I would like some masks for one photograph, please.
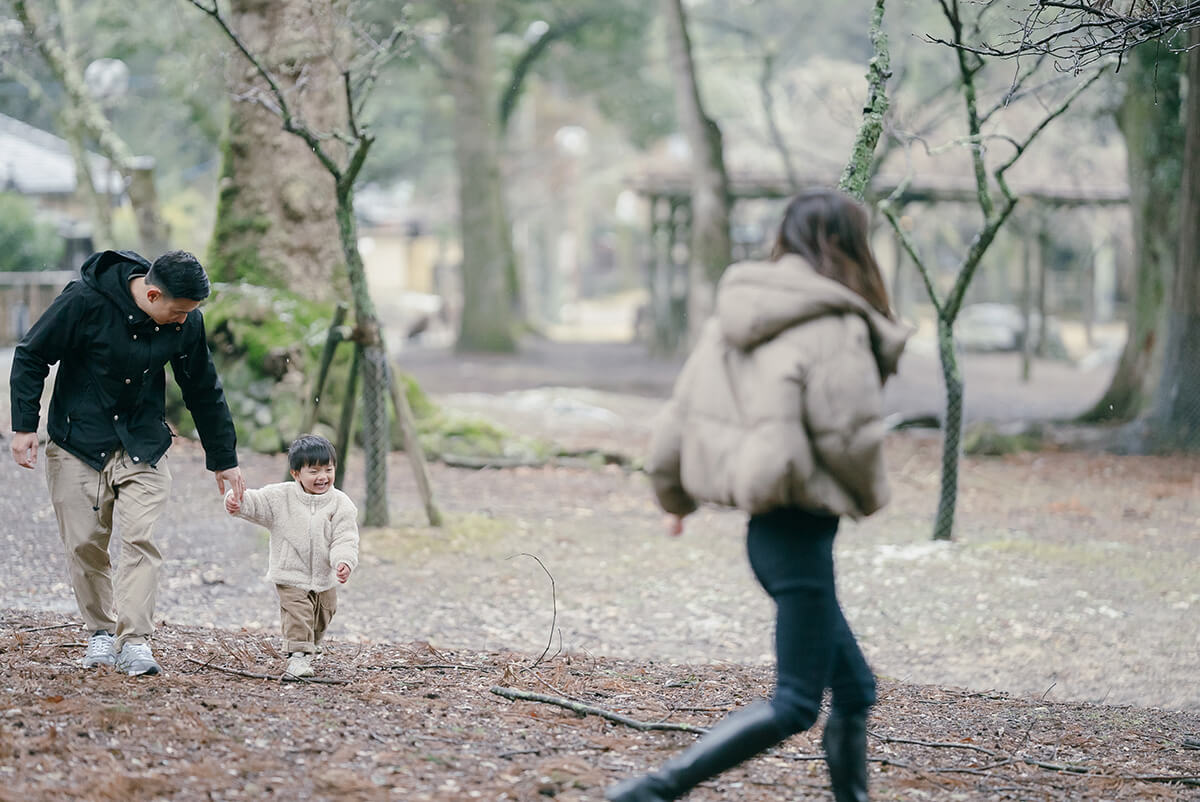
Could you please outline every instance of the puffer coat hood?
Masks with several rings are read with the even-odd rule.
[[[803,322],[824,316],[851,314],[860,316],[867,325],[872,349],[879,366],[881,379],[893,375],[911,330],[879,313],[863,297],[841,284],[818,274],[800,257],[788,254],[776,262],[747,262],[730,266],[720,282],[717,297],[717,315],[725,341],[739,349],[749,350]]]

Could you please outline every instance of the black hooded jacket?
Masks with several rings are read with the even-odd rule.
[[[165,364],[170,363],[205,450],[208,470],[219,471],[237,466],[235,429],[206,341],[202,314],[197,308],[180,324],[158,324],[137,306],[129,289],[130,278],[146,275],[151,264],[131,251],[107,251],[90,256],[81,269],[81,278],[68,284],[15,348],[10,383],[13,431],[37,432],[42,391],[51,364],[60,363],[49,408],[48,434],[54,442],[99,471],[115,449],[123,448],[132,460],[156,465],[171,444],[171,434],[165,420]]]

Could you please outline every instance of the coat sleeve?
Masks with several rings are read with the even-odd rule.
[[[341,500],[333,521],[333,528],[331,540],[330,564],[335,567],[342,562],[349,565],[352,571],[357,567],[358,561],[359,534],[357,524],[357,510],[353,503],[347,498]]]
[[[181,350],[171,361],[174,376],[180,387],[185,404],[192,416],[206,455],[206,468],[214,472],[237,466],[236,433],[229,408],[207,344],[202,315],[198,311],[193,313],[195,321],[190,317],[185,325],[188,333]]]
[[[274,527],[276,516],[275,508],[270,502],[269,494],[265,490],[248,489],[244,491],[240,512],[234,514],[235,517],[241,518],[269,529]],[[230,490],[226,494],[226,498],[234,491]]]
[[[815,457],[855,500],[864,516],[875,512],[888,502],[888,493],[883,457],[884,426],[882,419],[882,388],[879,369],[874,356],[865,342],[852,344],[825,355],[810,365],[806,375],[804,402],[805,423],[811,438]]]
[[[45,382],[50,366],[60,361],[63,356],[74,351],[76,333],[81,330],[79,323],[85,314],[86,302],[78,282],[72,282],[51,304],[15,348],[10,375],[11,424],[13,432],[37,432],[40,419],[40,405]]]
[[[695,370],[695,352],[681,370],[673,390],[672,397],[656,417],[652,429],[652,437],[645,467],[660,507],[668,513],[686,517],[697,509],[697,502],[684,488],[681,475],[683,439],[688,399]]]

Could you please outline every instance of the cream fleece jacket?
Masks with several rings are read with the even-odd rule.
[[[337,585],[335,567],[344,561],[352,570],[357,567],[359,538],[356,507],[346,494],[334,487],[320,495],[308,494],[297,482],[289,481],[246,490],[241,505],[241,510],[236,516],[264,527],[270,531],[269,564],[266,579],[274,583],[319,592]]]

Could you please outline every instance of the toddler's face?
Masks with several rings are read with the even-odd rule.
[[[305,466],[298,470],[291,471],[291,475],[301,486],[305,492],[318,495],[326,493],[334,484],[335,466],[332,462],[321,465],[311,465]]]

